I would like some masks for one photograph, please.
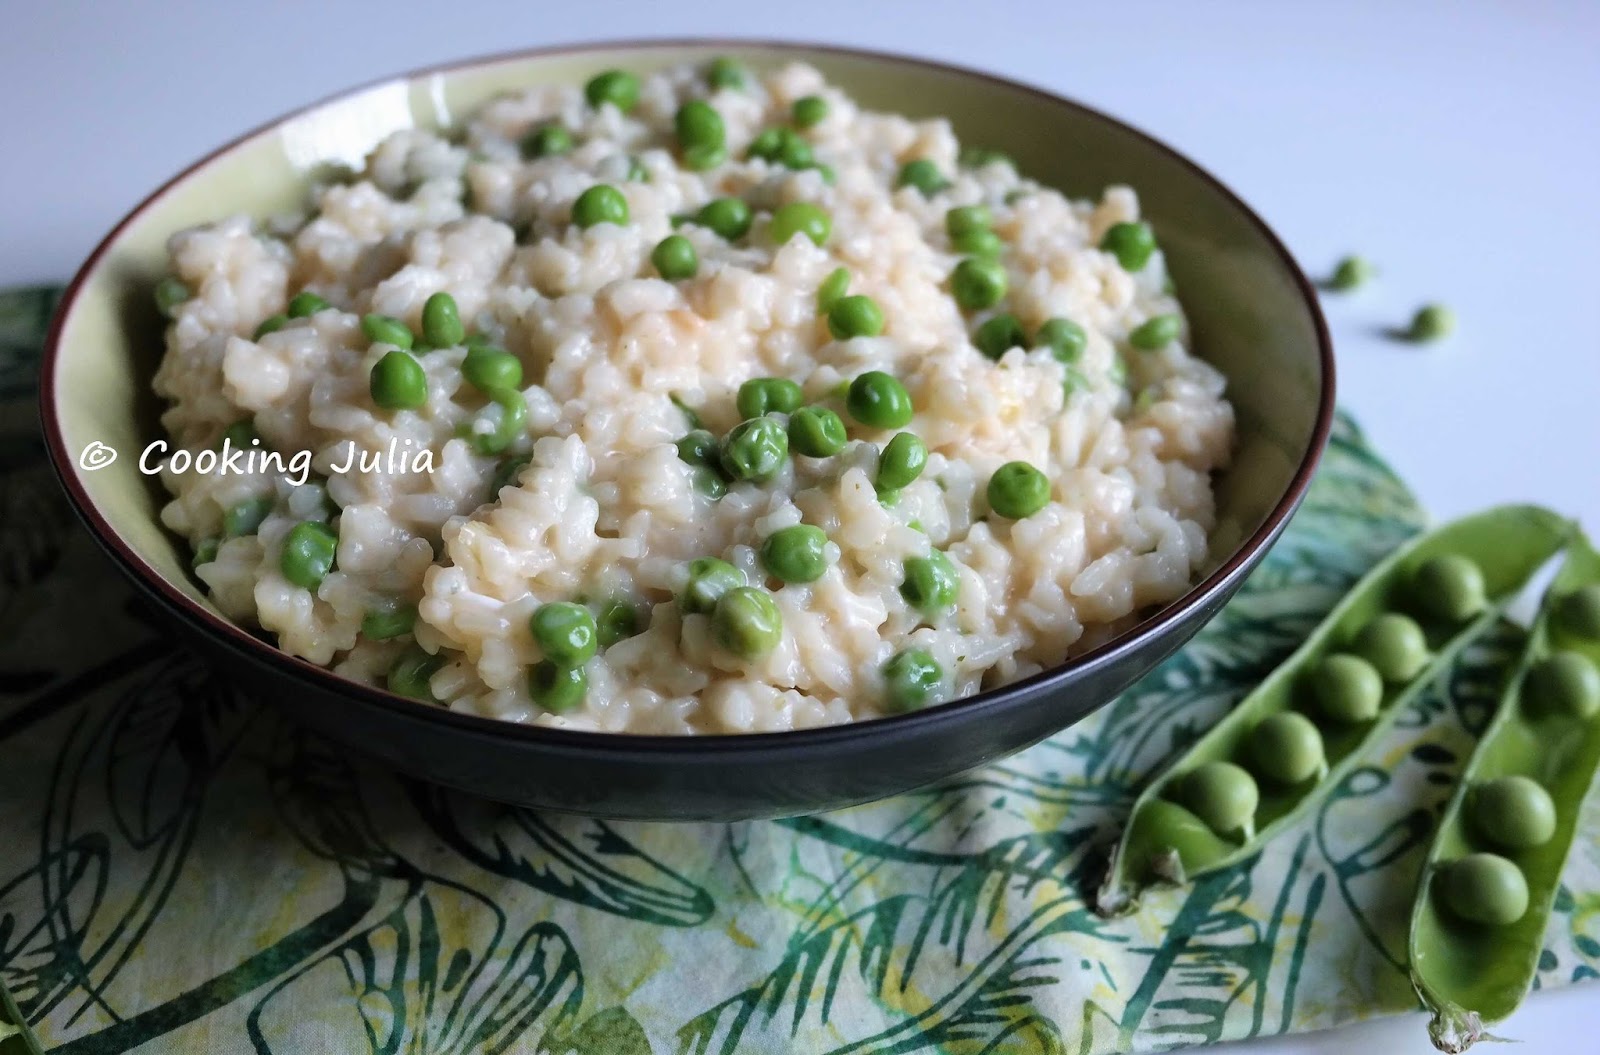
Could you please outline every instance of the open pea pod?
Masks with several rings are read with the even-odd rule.
[[[1502,506],[1452,522],[1411,540],[1366,574],[1294,652],[1224,718],[1152,781],[1137,799],[1097,897],[1097,909],[1106,916],[1130,910],[1142,888],[1155,882],[1179,883],[1241,861],[1325,795],[1364,750],[1468,642],[1488,628],[1537,571],[1565,545],[1575,530],[1570,522],[1538,506]],[[1294,783],[1252,778],[1250,769],[1276,768],[1276,751],[1263,753],[1251,737],[1268,717],[1303,734],[1299,747],[1321,747],[1314,768]],[[1332,658],[1370,671],[1370,713],[1336,719],[1313,702]],[[1243,822],[1232,830],[1218,830],[1217,819],[1224,809],[1195,811],[1194,785],[1205,782],[1207,791],[1228,790],[1218,774],[1249,786],[1228,801]],[[1457,591],[1454,616],[1443,615],[1432,574],[1444,558],[1472,572],[1471,590]],[[1366,638],[1376,625],[1389,629],[1407,630],[1396,638],[1410,649],[1386,649]],[[1375,662],[1351,663],[1347,654],[1365,649]],[[1378,680],[1375,667],[1383,667],[1387,676]]]
[[[1410,974],[1417,993],[1433,1014],[1429,1032],[1440,1051],[1460,1052],[1485,1035],[1482,1024],[1506,1018],[1522,1000],[1533,981],[1561,872],[1573,841],[1581,808],[1600,766],[1600,631],[1592,617],[1600,602],[1600,554],[1582,537],[1575,541],[1549,590],[1493,719],[1466,764],[1458,788],[1447,805],[1419,881],[1409,936]],[[1591,616],[1574,626],[1562,618],[1562,607],[1586,600]],[[1481,868],[1449,874],[1470,854]],[[1517,919],[1502,921],[1520,908]]]

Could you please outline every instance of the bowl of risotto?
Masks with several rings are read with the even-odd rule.
[[[112,232],[72,283],[45,354],[41,405],[52,460],[78,512],[121,569],[240,684],[326,734],[418,776],[519,804],[616,817],[735,818],[831,809],[930,784],[1029,745],[1089,714],[1189,639],[1264,555],[1302,496],[1331,424],[1333,385],[1330,344],[1310,286],[1271,231],[1215,179],[1153,139],[1083,106],[992,76],[912,59],[825,47],[741,42],[643,42],[526,52],[406,75],[311,106],[227,145],[155,192]]]

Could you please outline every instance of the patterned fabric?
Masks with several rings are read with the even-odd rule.
[[[0,984],[8,991],[0,1021],[23,1019],[43,1050],[64,1053],[413,1053],[417,1055],[863,1052],[1038,1053],[1145,1051],[1326,1026],[1416,1006],[1403,968],[1405,919],[1432,819],[1498,690],[1493,662],[1515,645],[1510,631],[1476,650],[1316,809],[1246,864],[1184,890],[1155,891],[1132,917],[1101,921],[1086,906],[1117,828],[1145,775],[1215,720],[1288,651],[1359,573],[1423,523],[1414,500],[1344,419],[1319,477],[1293,527],[1235,601],[1189,647],[1095,717],[1003,763],[940,788],[834,814],[782,821],[676,826],[570,819],[481,802],[374,769],[242,696],[170,640],[69,515],[27,429],[0,436]],[[1537,982],[1549,986],[1593,976],[1600,965],[1600,842],[1591,834],[1570,864]],[[0,296],[0,401],[28,399],[37,345],[56,293],[31,289]],[[33,1038],[0,1024],[0,1054],[29,1051]]]

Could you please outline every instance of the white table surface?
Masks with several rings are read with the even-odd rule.
[[[1346,251],[1360,251],[1382,267],[1381,281],[1362,293],[1325,302],[1338,347],[1340,398],[1440,519],[1507,499],[1547,502],[1600,527],[1600,3],[1586,2],[1364,3],[1069,2],[810,0],[783,5],[754,0],[399,3],[60,1],[8,10],[0,40],[0,97],[8,106],[0,137],[11,156],[0,168],[0,284],[65,279],[118,218],[161,180],[243,129],[353,84],[438,61],[540,44],[614,37],[712,34],[818,40],[903,51],[988,69],[1089,102],[1152,132],[1218,174],[1269,220],[1313,275]],[[1600,986],[1535,995],[1498,1033],[1523,1040],[1526,1055],[1600,1050]],[[1226,1046],[1245,1055],[1370,1051],[1393,1055],[1432,1052],[1416,1014],[1313,1036]],[[1456,337],[1427,350],[1394,343],[1378,335],[1431,298],[1451,304],[1460,319]]]

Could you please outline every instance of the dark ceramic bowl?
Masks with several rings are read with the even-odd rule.
[[[726,819],[814,812],[850,805],[936,782],[1027,747],[1092,713],[1182,645],[1218,611],[1273,543],[1302,497],[1328,435],[1333,405],[1333,365],[1328,336],[1311,287],[1269,228],[1217,180],[1155,140],[1086,107],[989,75],[896,56],[805,45],[699,41],[624,43],[526,52],[425,71],[366,87],[286,117],[217,151],[155,192],[114,229],[75,277],[49,338],[42,374],[42,413],[51,459],[80,516],[117,564],[192,642],[248,690],[284,708],[311,727],[419,777],[509,802],[605,817]],[[129,455],[93,472],[80,467],[80,453],[95,440],[128,453],[159,437],[158,406],[148,387],[163,346],[149,291],[164,269],[164,241],[179,228],[237,212],[266,215],[300,206],[310,170],[326,163],[356,163],[393,129],[443,126],[500,91],[540,81],[578,82],[608,66],[643,70],[730,53],[756,67],[804,59],[873,108],[950,117],[958,132],[1011,153],[1027,173],[1076,195],[1096,195],[1108,181],[1131,184],[1159,233],[1203,355],[1227,375],[1239,425],[1234,467],[1217,478],[1219,525],[1213,537],[1216,562],[1200,584],[1122,637],[1062,666],[1017,683],[926,711],[839,727],[775,734],[678,738],[561,731],[453,713],[349,681],[280,651],[218,615],[188,571],[186,545],[159,525],[160,492]]]

